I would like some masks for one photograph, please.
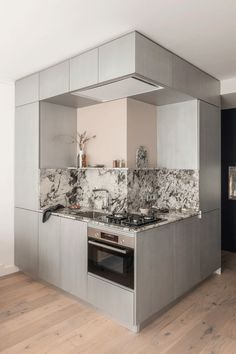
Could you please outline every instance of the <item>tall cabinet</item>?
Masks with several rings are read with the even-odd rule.
[[[16,82],[16,99],[15,122],[15,264],[22,270],[34,277],[38,275],[38,217],[37,212],[39,208],[39,114],[39,78],[38,74],[34,74]]]
[[[195,225],[198,234],[200,254],[201,272],[201,279],[204,279],[221,266],[220,256],[221,248],[221,221],[220,217],[221,201],[221,158],[220,147],[221,143],[220,138],[220,108],[214,105],[201,100],[195,100],[191,101],[183,102],[158,107],[157,112],[157,120],[158,162],[159,166],[174,169],[193,169],[199,171],[199,208],[201,212],[201,217]],[[186,245],[187,240],[182,243]],[[188,133],[186,137],[186,130]]]
[[[203,279],[210,275],[214,271],[221,267],[221,189],[221,157],[220,108],[210,104],[199,100],[199,143],[200,141],[199,162],[200,167],[199,174],[199,189],[200,209],[202,213],[199,223],[200,247],[201,278]]]

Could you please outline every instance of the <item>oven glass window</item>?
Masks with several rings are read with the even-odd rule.
[[[124,262],[123,258],[114,254],[111,254],[98,249],[97,252],[96,258],[96,262],[98,266],[104,268],[104,269],[108,269],[117,273],[118,273],[122,274],[124,270],[123,271]]]
[[[120,248],[112,245],[112,250],[106,248],[106,244],[102,245],[104,244],[96,242],[95,241],[96,245],[88,243],[88,272],[95,274],[119,284],[123,285],[132,289],[134,288],[134,253],[133,249],[125,248],[123,253],[119,252]]]

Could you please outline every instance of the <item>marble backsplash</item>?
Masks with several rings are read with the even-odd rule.
[[[199,209],[199,174],[197,170],[181,170],[159,169],[149,169],[145,170],[128,170],[127,185],[128,189],[127,198],[127,204],[129,210],[137,211],[141,208],[147,208],[154,205],[158,208],[179,209],[183,208],[197,210]],[[157,196],[155,201],[152,200],[148,201],[146,197],[152,195]]]
[[[77,199],[77,177],[78,171],[75,169],[40,169],[40,207],[42,208],[53,205],[58,204],[66,205],[75,204]]]
[[[110,207],[112,211],[118,211],[127,210],[127,171],[120,169],[83,169],[78,171],[78,182],[77,197],[78,203],[82,206],[86,207],[88,206],[97,209],[102,209],[102,207],[106,207],[107,199],[106,192],[99,192],[93,193],[93,189],[104,189],[108,190],[110,202],[109,200]]]
[[[40,207],[44,207],[58,203],[65,205],[73,204],[77,201],[81,206],[100,209],[106,205],[106,192],[100,192],[93,194],[93,189],[107,189],[109,193],[111,211],[120,211],[124,210],[133,211],[138,211],[140,207],[148,207],[155,205],[160,208],[180,209],[181,208],[198,210],[199,206],[199,174],[197,170],[180,170],[158,169],[80,169],[42,169],[40,172]],[[147,201],[147,196],[153,194],[157,197],[156,201]]]

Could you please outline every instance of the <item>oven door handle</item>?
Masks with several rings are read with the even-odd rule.
[[[119,253],[126,254],[127,254],[127,250],[124,250],[117,248],[107,245],[102,244],[94,241],[89,240],[88,243],[92,245],[100,247],[106,249],[114,251]]]

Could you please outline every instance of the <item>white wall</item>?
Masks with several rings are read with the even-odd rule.
[[[199,169],[198,152],[199,145],[198,138],[198,100],[192,100],[190,101],[177,103],[157,107],[157,165],[162,168],[177,169]]]
[[[234,78],[223,80],[221,82],[221,95],[223,95],[231,93],[235,93],[236,91],[236,79],[234,76]]]
[[[0,122],[1,126],[0,133],[0,162],[1,166],[0,181],[0,254],[0,276],[16,271],[17,269],[14,265],[14,82],[4,82],[0,81]]]
[[[221,82],[221,109],[229,109],[236,108],[236,79],[234,76],[234,78],[223,80]]]

